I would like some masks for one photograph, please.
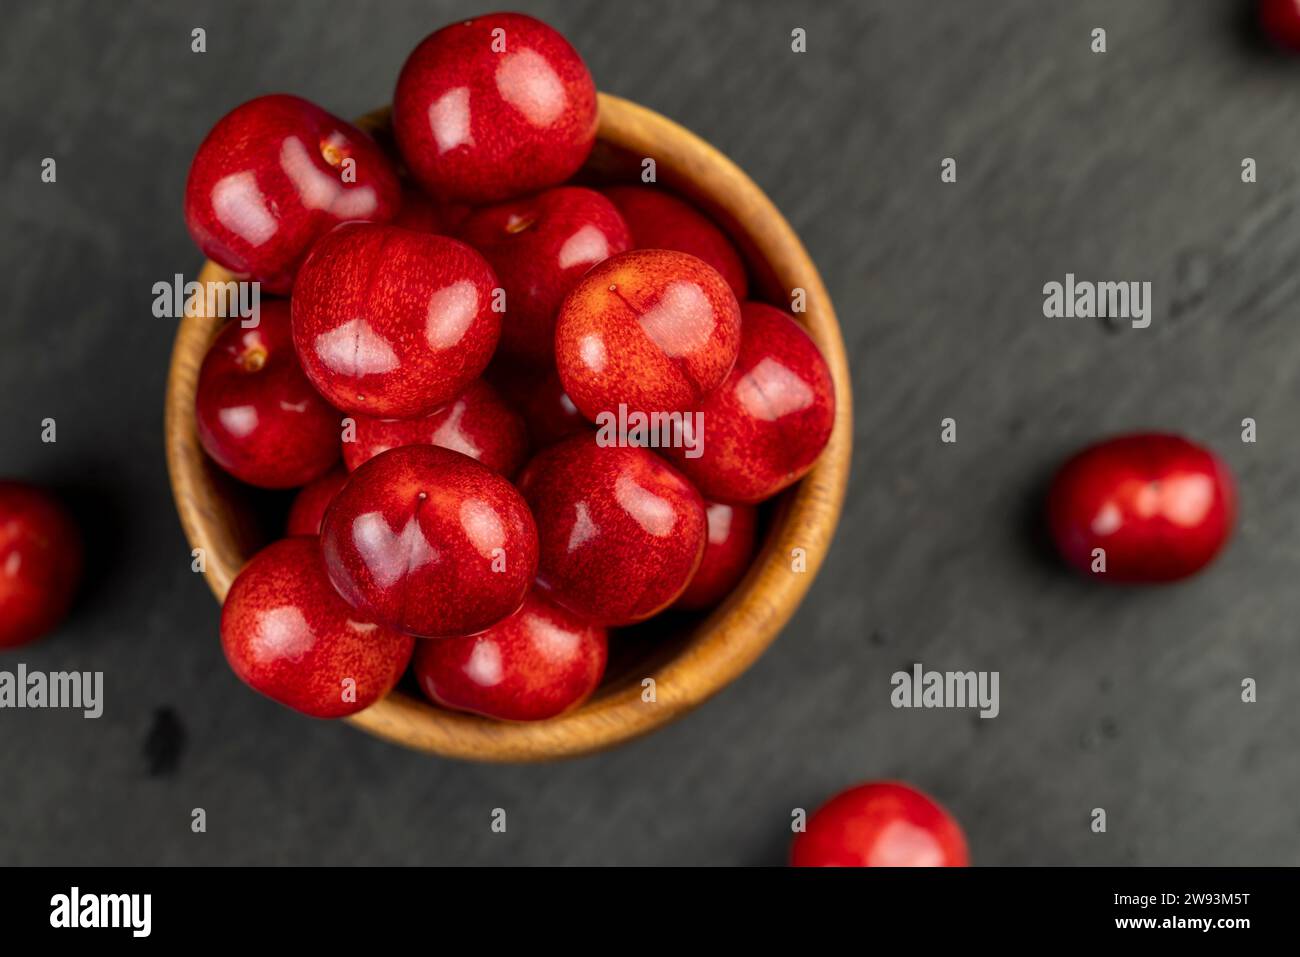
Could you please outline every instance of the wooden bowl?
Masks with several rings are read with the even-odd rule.
[[[808,590],[830,544],[846,490],[852,442],[850,381],[844,348],[831,301],[816,268],[793,230],[760,188],[729,159],[683,127],[632,102],[601,93],[598,141],[582,177],[597,182],[638,182],[644,157],[654,157],[658,181],[709,211],[742,249],[756,286],[751,296],[789,307],[792,289],[806,292],[806,311],[800,318],[830,364],[836,391],[836,418],[830,442],[812,472],[780,498],[770,518],[765,543],[744,581],[705,619],[670,619],[678,633],[653,638],[613,636],[609,669],[603,686],[582,707],[555,718],[537,723],[507,723],[439,709],[402,685],[385,699],[347,720],[375,735],[409,747],[451,757],[483,761],[539,761],[594,752],[647,733],[687,713],[744,672],[772,642]],[[247,559],[282,530],[260,528],[251,502],[257,493],[228,478],[207,459],[198,442],[193,410],[199,366],[223,319],[199,314],[181,320],[173,349],[165,405],[165,443],[171,483],[184,531],[192,547],[204,549],[207,583],[220,601]],[[388,136],[388,110],[380,110],[358,122],[382,140]],[[232,279],[225,270],[208,261],[199,275],[199,283]],[[656,701],[643,701],[643,679],[654,678]],[[803,572],[792,570],[794,549],[806,556]]]

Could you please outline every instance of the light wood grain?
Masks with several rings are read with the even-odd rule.
[[[349,721],[371,733],[406,746],[450,757],[484,761],[539,761],[594,752],[650,732],[690,711],[738,677],[772,642],[799,605],[825,557],[840,514],[848,478],[852,444],[852,400],[846,354],[830,298],[815,267],[794,231],[764,193],[729,159],[683,127],[634,103],[601,93],[598,142],[587,171],[596,178],[636,181],[644,157],[655,159],[659,181],[703,206],[728,230],[746,256],[763,299],[788,306],[791,289],[805,289],[808,309],[800,318],[828,360],[835,383],[837,411],[831,440],[812,472],[784,495],[764,546],[746,578],[727,601],[671,647],[677,650],[621,669],[583,707],[545,722],[513,724],[445,711],[398,690]],[[197,440],[193,410],[198,370],[208,346],[224,320],[200,314],[182,319],[175,340],[165,403],[165,441],[170,478],[183,528],[192,548],[203,549],[208,585],[220,601],[245,561],[263,542],[242,488],[209,463]],[[382,136],[388,123],[387,109],[363,117],[360,124]],[[199,275],[200,282],[229,280],[228,272],[208,261]],[[791,554],[796,547],[806,554],[806,571],[791,571]],[[657,701],[642,701],[644,678],[654,678]]]

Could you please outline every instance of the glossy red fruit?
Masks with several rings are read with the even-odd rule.
[[[196,427],[201,444],[210,457],[227,472],[246,483],[265,488],[293,488],[315,480],[339,460],[340,414],[320,397],[303,372],[293,348],[289,303],[281,299],[262,302],[258,326],[244,329],[238,319],[228,322],[213,341],[201,366],[196,391]]]
[[[743,261],[733,244],[716,224],[701,212],[683,200],[658,188],[639,186],[619,186],[603,189],[605,194],[621,212],[631,232],[633,247],[641,249],[668,249],[690,254],[706,262],[720,273],[730,286],[738,299],[743,300],[748,292],[748,279]]]
[[[279,94],[259,97],[237,107],[218,122],[199,147],[192,163],[186,189],[184,215],[191,235],[206,256],[243,278],[261,281],[270,293],[288,294],[297,270],[314,243],[337,224],[352,220],[385,221],[396,215],[401,201],[397,174],[379,146],[360,130],[300,97]]]
[[[733,505],[717,502],[706,502],[707,532],[706,545],[700,566],[675,604],[677,608],[685,610],[701,610],[714,606],[729,594],[744,576],[753,558],[757,535],[758,515],[756,507],[745,505]]]
[[[1064,464],[1054,478],[1048,496],[1048,523],[1058,550],[1070,566],[1095,577],[1123,582],[1164,582],[1186,577],[1200,570],[1216,556],[1231,535],[1236,513],[1236,489],[1227,465],[1212,452],[1178,436],[1165,434],[1133,434],[1110,439],[1085,449]],[[1105,570],[1094,572],[1094,549],[1104,549]]]
[[[483,208],[470,215],[461,225],[458,236],[486,256],[506,292],[506,312],[503,322],[500,349],[507,356],[540,364],[553,363],[555,315],[564,296],[592,266],[631,247],[627,227],[613,203],[596,191],[577,187],[559,187],[530,196]]]
[[[941,866],[960,867],[969,865],[968,845],[958,824],[941,806],[919,791],[899,782],[877,782],[860,785],[838,794],[807,820],[806,831],[795,836],[790,858],[793,866],[892,867]]]
[[[468,246],[450,238],[387,226],[351,224],[340,227],[319,242],[300,271],[292,302],[294,344],[306,374],[324,397],[348,414],[400,418],[426,416],[459,394],[484,370],[496,346],[502,321],[492,302],[498,280],[482,257]]]
[[[566,392],[581,412],[593,422],[603,413],[617,415],[621,404],[630,412],[684,412],[692,409],[727,376],[736,360],[741,336],[741,313],[734,295],[718,272],[694,256],[667,250],[636,250],[612,257],[590,270],[562,303],[556,325],[556,365]]]
[[[525,363],[514,363],[499,357],[492,362],[485,376],[525,420],[531,449],[539,451],[569,436],[590,432],[593,426],[579,411],[565,392],[553,364],[538,366]]]
[[[235,674],[253,689],[286,706],[317,718],[341,717],[361,711],[386,695],[403,674],[412,654],[413,638],[365,621],[336,594],[326,576],[316,537],[282,539],[257,553],[237,576],[227,595],[220,620],[223,651]]]
[[[435,445],[463,453],[506,477],[512,476],[525,462],[528,452],[527,431],[522,417],[485,380],[474,380],[462,394],[431,415],[416,419],[383,419],[355,416],[355,440],[343,442],[343,459],[348,469],[353,470],[382,452],[401,446],[419,444]]]
[[[828,441],[834,424],[835,408],[834,384],[827,364],[808,334],[787,313],[767,305],[749,302],[742,306],[743,332],[738,360],[725,382],[700,403],[703,422],[702,455],[689,459],[681,447],[662,450],[710,499],[735,503],[757,503],[783,490],[809,472]]]
[[[1258,7],[1258,14],[1261,26],[1267,37],[1279,46],[1292,51],[1300,51],[1300,0],[1260,0]]]
[[[336,467],[300,490],[292,503],[286,525],[286,535],[290,537],[318,535],[326,511],[333,498],[346,482],[349,474],[344,467]]]
[[[0,649],[17,647],[35,640],[55,628],[67,614],[80,579],[83,565],[83,542],[75,521],[65,507],[49,493],[35,486],[13,481],[0,481]]]
[[[563,183],[583,164],[594,142],[597,122],[596,86],[580,56],[558,32],[532,17],[513,13],[498,13],[452,24],[427,37],[410,55],[399,76],[393,103],[393,127],[399,149],[412,175],[430,194],[442,200],[480,204],[494,202]]]
[[[514,486],[493,471],[461,453],[430,445],[411,445],[385,451],[358,468],[327,511],[320,538],[330,579],[343,597],[366,616],[420,637],[451,637],[475,633],[493,625],[518,610],[536,572],[538,557],[537,528],[526,504]]]
[[[598,445],[594,435],[575,436],[538,454],[525,468],[518,483],[537,520],[540,546],[537,586],[547,597],[589,620],[609,626],[626,625],[649,618],[677,600],[701,562],[706,538],[706,519],[703,500],[691,484],[659,458],[642,448]]]
[[[571,709],[587,699],[600,683],[607,660],[607,630],[584,620],[531,592],[518,612],[476,636],[419,642],[413,663],[413,671],[422,690],[436,704],[501,720],[528,721],[547,719]]]

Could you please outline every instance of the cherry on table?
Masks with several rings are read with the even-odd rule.
[[[17,647],[34,641],[55,628],[65,617],[71,605],[83,569],[84,545],[77,524],[65,506],[49,492],[35,485],[13,481],[0,481],[0,649]]]
[[[1258,13],[1260,25],[1268,39],[1280,47],[1293,52],[1300,52],[1300,0],[1259,0]]]
[[[805,831],[796,835],[791,848],[791,865],[800,867],[811,866],[867,867],[968,866],[969,854],[963,831],[949,813],[930,797],[901,782],[869,782],[849,789],[833,797],[807,820]]]
[[[1047,502],[1048,526],[1058,551],[1069,565],[1095,578],[1120,582],[1167,582],[1190,576],[1211,562],[1230,538],[1236,515],[1236,487],[1227,465],[1213,452],[1175,434],[1139,433],[1112,438],[1088,447],[1067,461],[1052,480]]]

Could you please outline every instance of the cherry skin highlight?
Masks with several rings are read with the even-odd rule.
[[[440,638],[474,634],[497,623],[519,609],[536,572],[538,557],[537,527],[522,496],[507,480],[464,454],[432,445],[411,445],[387,450],[359,467],[328,508],[320,535],[328,576],[340,594],[363,615],[418,637]]]
[[[585,701],[601,682],[608,654],[606,629],[583,620],[533,592],[515,614],[479,634],[466,637],[419,642],[412,667],[422,691],[436,704],[501,720],[518,721],[546,720],[570,710]]]
[[[266,292],[283,295],[290,291],[297,270],[315,242],[339,223],[356,220],[384,222],[397,214],[401,199],[397,175],[381,148],[363,132],[300,97],[276,94],[249,100],[220,119],[200,145],[190,168],[183,211],[190,234],[206,256],[242,278],[260,281]]]
[[[559,187],[530,196],[483,208],[470,215],[460,226],[458,236],[482,253],[494,270],[507,294],[500,346],[503,355],[539,364],[553,362],[555,317],[562,299],[593,265],[630,248],[631,241],[626,224],[612,202],[596,191],[577,187]]]
[[[596,88],[584,62],[564,37],[542,22],[522,14],[498,13],[452,24],[430,35],[415,48],[401,70],[393,100],[393,128],[399,150],[414,179],[432,196],[444,202],[492,203],[560,184],[575,173],[590,153],[598,124]]]
[[[292,503],[286,525],[286,537],[319,535],[325,512],[337,493],[347,481],[348,471],[339,465],[300,490]]]
[[[289,303],[281,299],[262,302],[257,327],[244,329],[239,320],[229,320],[212,343],[201,366],[196,391],[196,427],[201,444],[210,457],[227,472],[242,481],[263,488],[294,488],[319,478],[338,461],[341,416],[319,396],[300,367],[292,342]]]
[[[310,716],[330,719],[360,712],[386,695],[403,674],[412,654],[414,639],[364,620],[337,595],[327,578],[316,537],[279,540],[256,554],[234,580],[223,606],[220,638],[227,660],[238,677],[253,689],[286,706]]]
[[[84,555],[82,538],[73,518],[64,505],[48,492],[36,486],[14,481],[0,481],[0,649],[19,647],[36,640],[54,629],[66,617],[81,577]]]
[[[636,250],[611,257],[588,271],[563,302],[555,325],[556,365],[565,390],[585,417],[595,422],[602,413],[617,415],[621,404],[631,413],[682,412],[692,409],[726,378],[736,360],[741,337],[741,312],[733,292],[718,272],[692,255],[666,250]]]
[[[731,592],[744,576],[753,558],[757,536],[758,514],[754,506],[706,502],[707,532],[706,545],[700,566],[692,578],[687,588],[677,600],[674,607],[684,610],[703,610],[716,605]]]
[[[484,370],[494,351],[500,333],[501,315],[492,308],[497,279],[480,254],[452,238],[387,226],[347,223],[321,240],[301,268],[292,299],[293,342],[306,375],[327,400],[349,415],[401,418],[428,415],[459,394]]]
[[[701,212],[683,200],[658,188],[645,186],[615,186],[601,190],[620,211],[631,233],[633,249],[668,249],[690,254],[706,262],[722,275],[739,300],[743,301],[748,292],[748,280],[743,260],[723,231]]]
[[[789,314],[765,304],[747,302],[742,306],[743,330],[738,361],[724,383],[702,400],[703,436],[701,456],[688,459],[682,447],[661,450],[709,499],[734,503],[758,503],[778,493],[808,473],[831,437],[835,413],[834,385],[828,366],[813,341]]]
[[[1065,463],[1052,481],[1047,506],[1049,529],[1058,550],[1068,564],[1091,577],[1118,582],[1166,582],[1190,576],[1211,562],[1230,538],[1236,515],[1236,487],[1227,466],[1217,455],[1179,436],[1153,433],[1121,436],[1090,446]],[[1093,551],[1098,548],[1104,551],[1104,573]]]
[[[523,419],[499,394],[491,385],[480,379],[474,381],[461,395],[431,415],[416,419],[383,419],[355,416],[355,440],[342,442],[343,458],[348,469],[352,471],[382,452],[395,447],[418,444],[436,445],[463,453],[506,477],[513,476],[524,463],[528,453],[527,431]]]
[[[588,620],[608,626],[621,626],[645,620],[672,604],[681,595],[700,563],[705,546],[706,520],[703,500],[692,485],[663,460],[642,448],[599,445],[593,434],[574,436],[538,454],[522,472],[518,484],[537,519],[540,548],[537,586],[544,596]]]
[[[969,855],[965,838],[956,821],[939,805],[920,791],[898,782],[872,782],[849,789],[831,799],[808,819],[805,831],[795,836],[791,851],[791,865],[799,867],[818,866],[867,867],[969,866]]]

